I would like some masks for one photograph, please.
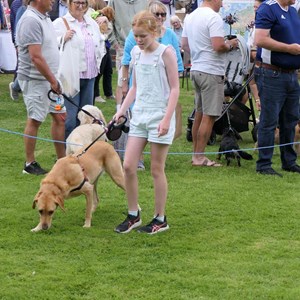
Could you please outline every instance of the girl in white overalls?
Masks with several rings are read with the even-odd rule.
[[[148,142],[151,142],[151,172],[154,182],[155,199],[154,218],[149,224],[140,228],[138,232],[144,232],[152,234],[169,229],[165,214],[165,208],[168,188],[164,168],[169,146],[172,142],[175,131],[175,109],[179,95],[179,83],[176,54],[172,47],[159,44],[156,40],[157,28],[155,17],[151,13],[144,11],[135,16],[133,23],[133,30],[137,45],[132,49],[133,66],[133,84],[128,93],[119,111],[115,114],[114,119],[117,120],[125,113],[133,101],[136,99],[132,112],[132,118],[130,122],[130,127],[129,136],[126,148],[124,163],[126,193],[128,201],[128,215],[124,222],[117,226],[115,231],[119,233],[128,233],[134,228],[140,226],[142,222],[138,208],[138,188],[137,167],[139,158]]]

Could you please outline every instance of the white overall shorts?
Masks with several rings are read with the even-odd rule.
[[[137,89],[136,96],[136,100],[132,112],[132,118],[130,122],[130,127],[129,136],[132,136],[145,138],[150,142],[165,144],[172,144],[175,132],[175,111],[171,119],[169,131],[166,135],[158,137],[158,126],[166,113],[170,91],[162,55],[167,46],[160,44],[158,48],[153,52],[145,55],[136,45],[133,51],[134,55],[134,69]]]

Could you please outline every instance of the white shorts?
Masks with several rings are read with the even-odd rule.
[[[49,113],[65,113],[66,110],[64,106],[61,111],[56,111],[55,108],[56,103],[49,100],[48,93],[51,88],[49,82],[45,80],[31,80],[27,81],[23,80],[18,80],[20,86],[23,93],[23,97],[25,105],[26,105],[27,113],[28,118],[33,119],[40,122],[44,121]]]
[[[158,126],[161,121],[166,113],[166,108],[158,109],[160,108],[138,108],[134,105],[132,112],[132,118],[130,121],[130,127],[129,136],[140,137],[148,140],[146,141],[161,144],[166,144],[170,145],[172,144],[175,132],[175,112],[173,115],[171,121],[169,130],[167,134],[162,136],[158,137]]]

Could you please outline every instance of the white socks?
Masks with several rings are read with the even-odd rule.
[[[136,217],[138,216],[138,211],[128,211],[128,214]]]

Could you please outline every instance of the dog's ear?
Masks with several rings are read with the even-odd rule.
[[[56,197],[55,202],[65,213],[64,203],[63,199],[59,197]]]
[[[34,199],[32,204],[32,208],[35,209],[36,207],[36,205],[38,201],[39,196],[41,195],[41,191],[39,191],[36,195]]]
[[[33,200],[32,208],[35,209],[36,208],[36,204],[38,200],[36,199]]]
[[[82,111],[80,110],[78,113],[77,117],[80,122],[80,125],[84,124],[84,115]]]

